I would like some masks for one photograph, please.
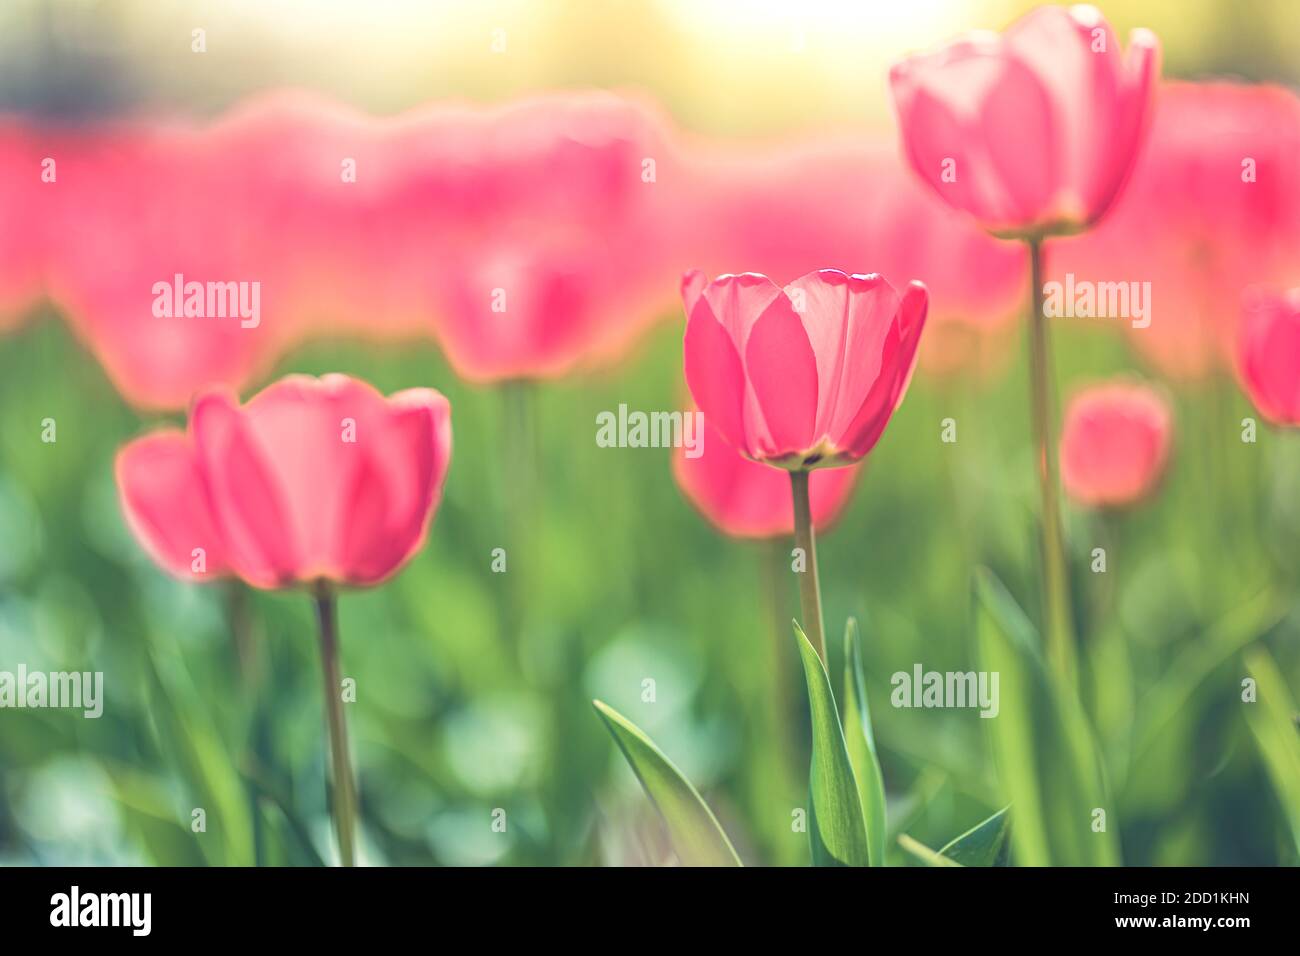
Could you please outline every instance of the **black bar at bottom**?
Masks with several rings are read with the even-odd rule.
[[[517,934],[535,944],[548,941],[611,946],[652,938],[724,938],[804,923],[801,933],[833,932],[844,941],[871,946],[898,930],[917,930],[928,946],[936,941],[1042,939],[1044,930],[1068,940],[1105,936],[1187,940],[1191,935],[1229,944],[1243,933],[1293,930],[1296,924],[1297,871],[1284,869],[949,869],[847,870],[453,869],[265,870],[0,868],[0,918],[6,941],[76,934],[81,942],[155,940],[212,944],[250,940],[324,944],[371,943],[394,934],[450,933],[449,943],[467,933],[486,944]]]

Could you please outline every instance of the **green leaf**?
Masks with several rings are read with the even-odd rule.
[[[847,750],[855,776],[867,831],[870,862],[873,866],[884,866],[887,828],[885,794],[882,774],[875,746],[867,695],[857,619],[849,618],[845,633],[845,686],[844,719]]]
[[[961,864],[937,852],[906,834],[899,834],[898,843],[902,849],[925,866],[936,867],[959,867]]]
[[[1280,803],[1285,811],[1296,847],[1300,852],[1300,736],[1295,723],[1296,705],[1274,660],[1264,649],[1260,648],[1247,653],[1245,660],[1248,671],[1256,682],[1257,702],[1244,704],[1248,724],[1263,757]]]
[[[1012,847],[1017,863],[1030,866],[1062,865],[1117,866],[1120,854],[1114,834],[1117,822],[1093,736],[1074,689],[1061,683],[1043,662],[1036,633],[1015,602],[991,573],[982,568],[976,577],[976,624],[982,667],[999,678],[999,712],[988,720],[1002,793],[1016,808],[1016,825],[1012,834]]]
[[[809,834],[814,864],[821,865],[867,866],[871,862],[866,826],[857,784],[827,672],[820,658],[796,622],[794,628],[808,688],[812,726],[812,756],[810,774]]]
[[[685,866],[741,866],[740,860],[717,819],[694,787],[641,729],[602,701],[594,700],[593,704],[649,797],[662,816],[678,858]]]
[[[1139,768],[1148,762],[1151,753],[1181,716],[1186,720],[1187,709],[1195,700],[1202,687],[1216,670],[1236,658],[1240,652],[1274,627],[1287,611],[1285,606],[1271,591],[1264,591],[1231,612],[1207,630],[1203,639],[1191,644],[1145,697],[1134,735],[1133,759]]]
[[[183,663],[178,656],[166,653],[151,644],[147,656],[151,715],[160,747],[179,773],[194,806],[205,808],[209,837],[198,837],[199,847],[212,864],[245,866],[254,864],[252,819],[246,791],[230,752]]]
[[[1009,864],[1010,842],[1008,838],[1010,830],[1009,807],[1005,807],[953,840],[938,851],[941,855],[964,866],[978,867],[1005,866]]]

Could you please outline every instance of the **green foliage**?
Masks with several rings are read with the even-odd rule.
[[[823,749],[843,804],[865,807],[863,827],[842,830],[856,860],[907,862],[898,832],[944,854],[955,836],[1011,802],[1014,859],[1104,859],[1129,863],[1278,864],[1297,860],[1286,746],[1269,677],[1255,705],[1241,703],[1242,656],[1265,635],[1281,676],[1300,673],[1300,617],[1293,613],[1300,520],[1293,503],[1300,462],[1292,435],[1261,429],[1258,446],[1236,440],[1247,406],[1227,382],[1178,397],[1176,455],[1159,495],[1119,519],[1105,576],[1087,566],[1095,536],[1089,515],[1067,511],[1081,654],[1080,694],[1062,697],[1037,660],[1038,636],[966,601],[974,566],[989,565],[1031,620],[1037,621],[1032,472],[1022,366],[983,382],[918,375],[837,525],[818,540],[827,621],[869,621],[864,638],[832,643],[830,678],[789,645],[795,586],[786,542],[767,549],[718,535],[680,495],[665,451],[596,448],[594,416],[604,409],[676,409],[683,401],[680,324],[665,322],[630,359],[608,372],[528,388],[535,452],[524,462],[510,449],[506,397],[458,382],[429,344],[317,343],[294,354],[272,373],[347,371],[386,391],[432,384],[451,398],[456,445],[445,496],[423,551],[384,587],[340,595],[341,667],[359,689],[347,712],[359,785],[362,858],[379,864],[538,864],[657,861],[664,827],[622,769],[588,702],[599,697],[644,729],[703,792],[747,862],[806,864],[810,837],[791,822],[807,799],[813,738],[806,686],[841,689],[838,711],[821,704],[820,740],[837,713],[843,750]],[[183,419],[129,410],[63,325],[41,317],[0,341],[0,670],[40,666],[105,672],[105,713],[96,721],[56,711],[4,711],[0,745],[0,863],[314,864],[332,858],[318,650],[308,596],[247,592],[249,670],[241,664],[228,627],[230,590],[175,582],[153,567],[121,523],[110,466],[117,446],[145,429]],[[990,653],[1002,659],[1000,715],[890,707],[890,676],[920,663],[941,670],[973,670]],[[1064,386],[1133,365],[1115,330],[1062,328],[1055,345]],[[509,531],[515,470],[532,468],[525,542]],[[1084,793],[1109,790],[1106,835],[1093,834]],[[877,763],[889,785],[888,839],[879,832]],[[1086,813],[1077,839],[1055,829],[1081,805]],[[940,443],[938,421],[958,420],[958,443]],[[44,417],[58,419],[57,444],[39,442]],[[490,570],[495,547],[507,548],[509,572]],[[206,809],[207,832],[191,830],[191,810]],[[505,833],[490,828],[494,808],[508,813]]]
[[[817,865],[867,866],[870,861],[867,827],[857,783],[828,675],[818,654],[796,622],[794,629],[807,686],[812,725],[812,757],[810,771],[810,803],[808,817],[808,830],[813,862]]]
[[[859,631],[856,619],[850,618],[846,624],[845,641],[844,719],[846,745],[854,773],[867,830],[871,866],[884,866],[887,832],[885,791],[871,723]]]
[[[1023,865],[1114,865],[1119,862],[1114,830],[1116,812],[1108,794],[1103,771],[1088,723],[1071,685],[1046,669],[1036,632],[994,576],[983,570],[976,578],[977,631],[983,668],[1000,675],[1001,712],[989,721],[1003,791],[1015,808],[1017,822],[1012,834],[1015,859]]]
[[[600,701],[593,701],[594,705],[647,794],[659,811],[669,831],[675,851],[683,864],[693,866],[739,866],[740,862],[730,842],[712,812],[694,787],[643,731],[616,711]]]

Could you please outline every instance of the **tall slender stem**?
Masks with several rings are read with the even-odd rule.
[[[802,622],[806,635],[824,664],[826,663],[825,641],[822,620],[822,607],[816,554],[815,535],[811,518],[809,498],[809,472],[800,470],[790,472],[794,510],[796,546],[804,553],[806,564],[804,572],[799,574]]]
[[[345,719],[342,705],[335,600],[333,592],[328,585],[322,583],[316,592],[315,599],[320,632],[326,718],[330,740],[331,754],[333,811],[342,866],[354,866],[354,845],[356,802],[352,770],[348,749]]]
[[[1059,501],[1059,484],[1052,369],[1047,322],[1044,310],[1042,239],[1028,239],[1031,268],[1030,374],[1033,428],[1037,474],[1041,493],[1041,539],[1044,574],[1044,603],[1048,657],[1059,675],[1068,679],[1074,670],[1074,639],[1069,587],[1064,551]]]

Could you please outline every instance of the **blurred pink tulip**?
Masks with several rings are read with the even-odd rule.
[[[1088,282],[1150,282],[1149,314],[1136,324],[1119,315],[1132,345],[1164,375],[1185,381],[1233,366],[1244,291],[1254,285],[1285,287],[1300,282],[1300,141],[1300,97],[1279,87],[1218,83],[1171,83],[1161,86],[1153,130],[1130,183],[1111,215],[1091,233],[1059,243],[1051,253],[1052,275],[1059,281],[1068,273]]]
[[[668,240],[670,202],[658,178],[677,179],[663,123],[649,106],[610,94],[553,94],[491,108],[438,104],[379,121],[305,94],[282,90],[254,98],[207,127],[178,124],[119,125],[78,130],[44,144],[60,162],[46,277],[50,291],[127,400],[141,408],[182,409],[204,387],[240,388],[306,335],[341,334],[383,339],[435,334],[458,373],[477,381],[554,375],[616,356],[671,300],[678,270]],[[258,284],[262,306],[256,326],[228,318],[159,318],[153,314],[154,286],[180,275],[185,282]]]
[[[684,448],[678,448],[673,455],[673,475],[688,500],[723,533],[740,538],[766,538],[791,535],[794,531],[794,513],[789,480],[780,471],[748,459],[728,445],[709,420],[705,418],[702,452],[697,458],[688,457]],[[819,470],[810,477],[809,489],[812,521],[817,531],[823,531],[837,519],[850,497],[861,465]]]
[[[1116,381],[1080,390],[1068,404],[1065,415],[1061,441],[1062,482],[1067,494],[1084,506],[1115,507],[1134,503],[1149,494],[1163,474],[1172,441],[1172,412],[1168,402],[1159,390],[1136,382]]]
[[[427,309],[417,305],[405,263],[425,252],[423,268],[428,269],[427,252],[399,229],[394,211],[400,204],[408,170],[383,145],[387,121],[363,114],[331,100],[294,90],[278,90],[248,98],[201,133],[207,151],[225,160],[205,175],[227,200],[230,215],[241,216],[246,248],[260,278],[276,292],[277,319],[290,335],[359,334],[372,339],[416,334],[427,321]]]
[[[201,131],[187,127],[116,127],[80,131],[55,144],[58,170],[45,273],[50,295],[62,308],[75,331],[93,351],[122,395],[138,408],[182,409],[201,388],[217,385],[236,387],[267,365],[297,333],[284,309],[278,274],[267,257],[259,207],[233,188],[225,164],[239,162],[228,155],[213,155]],[[159,288],[176,289],[178,282],[185,295],[160,300]]]
[[[411,118],[392,132],[385,148],[412,164],[404,211],[393,213],[397,222],[416,220],[409,228],[424,256],[412,285],[426,287],[436,337],[459,375],[478,382],[554,376],[622,354],[636,335],[670,303],[673,292],[669,208],[660,176],[672,181],[673,156],[656,112],[633,100],[605,93],[546,94],[493,109],[452,109]]]
[[[1300,426],[1300,287],[1283,294],[1256,293],[1250,297],[1241,329],[1238,357],[1238,372],[1244,389],[1255,406],[1266,419],[1275,424],[1292,427]]]
[[[720,276],[710,283],[698,270],[686,274],[681,288],[688,318],[684,341],[685,376],[696,403],[726,441],[751,459],[795,471],[854,462],[871,451],[901,400],[911,376],[928,303],[925,286],[912,281],[900,297],[880,275],[848,275],[831,269],[805,275],[782,289],[765,276],[753,273]]]
[[[116,475],[123,511],[137,539],[164,569],[183,578],[200,579],[229,572],[260,589],[326,581],[361,586],[374,584],[394,573],[421,547],[441,493],[451,454],[450,408],[445,398],[431,389],[411,389],[386,398],[365,383],[339,374],[316,378],[296,375],[281,379],[242,405],[224,391],[207,392],[198,398],[191,412],[188,431],[163,431],[132,441],[118,453]]]
[[[950,204],[973,215],[984,227],[998,236],[1027,238],[1075,232],[1094,224],[1108,209],[1128,178],[1149,122],[1159,67],[1159,43],[1148,30],[1133,31],[1125,54],[1111,28],[1094,7],[1079,5],[1070,7],[1045,6],[1034,9],[1001,34],[980,31],[934,52],[912,56],[891,69],[891,83],[906,152],[918,175]]]
[[[30,131],[17,118],[0,118],[0,331],[19,325],[42,295],[43,237],[42,225],[45,214],[45,203],[54,185],[41,179],[52,175],[44,157],[37,150]]]

